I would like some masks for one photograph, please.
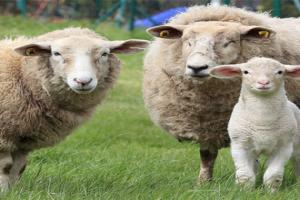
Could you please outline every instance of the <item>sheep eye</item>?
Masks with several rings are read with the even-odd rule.
[[[242,72],[245,74],[249,74],[250,73],[246,70]]]
[[[235,43],[235,41],[231,40],[233,41],[229,41],[222,46],[226,47],[228,46],[232,43]]]
[[[188,46],[192,47],[190,46],[192,46],[191,42],[188,42]]]
[[[105,52],[100,56],[103,57],[107,57],[109,55],[107,54],[109,53]]]
[[[281,74],[280,75],[284,72],[280,70],[280,71],[277,72],[277,74]]]
[[[53,52],[53,55],[56,56],[60,56],[62,55],[58,52]]]

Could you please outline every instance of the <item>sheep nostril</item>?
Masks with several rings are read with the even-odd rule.
[[[81,86],[85,86],[91,83],[93,79],[92,78],[84,80],[85,79],[81,79],[75,78],[72,80],[78,84],[83,85]]]
[[[197,73],[203,70],[209,69],[207,68],[210,66],[206,65],[198,66],[193,66],[189,65],[186,67],[190,69],[195,73]]]
[[[271,82],[268,80],[261,80],[257,82],[260,84],[263,85],[267,85]]]

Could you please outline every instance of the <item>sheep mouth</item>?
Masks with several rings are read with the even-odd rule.
[[[209,77],[209,74],[208,74],[199,73],[195,74],[188,75],[194,78],[204,78]]]
[[[255,88],[258,90],[265,91],[272,89],[272,87],[270,86],[260,86]]]
[[[88,94],[94,91],[95,88],[82,88],[74,89],[72,88],[73,91],[78,94]]]
[[[272,93],[273,89],[273,87],[271,86],[263,86],[259,87],[255,87],[253,88],[256,93],[265,94],[267,94]]]

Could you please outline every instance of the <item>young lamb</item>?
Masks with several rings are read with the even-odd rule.
[[[25,167],[27,154],[36,149],[54,145],[70,134],[72,130],[89,118],[97,106],[104,98],[108,90],[115,82],[118,76],[120,68],[120,61],[115,57],[114,53],[132,53],[141,51],[148,45],[148,41],[140,40],[109,41],[90,30],[77,28],[70,28],[46,34],[36,38],[18,38],[14,40],[4,40],[0,41],[0,122],[0,188],[4,190],[17,180]]]
[[[297,106],[288,100],[284,86],[284,77],[296,78],[300,78],[300,66],[284,65],[270,58],[253,58],[246,63],[233,65],[223,65],[213,68],[209,73],[214,77],[224,79],[242,77],[242,85],[239,99],[237,104],[235,105],[228,124],[228,131],[231,142],[231,151],[236,169],[236,182],[242,184],[254,186],[255,182],[255,166],[257,157],[261,154],[266,154],[268,158],[267,168],[263,178],[264,184],[274,191],[280,186],[283,178],[284,166],[291,156],[293,151],[293,141],[295,141],[294,146],[294,161],[296,174],[299,175],[300,153],[299,143],[300,133],[300,112]]]
[[[145,104],[154,123],[159,126],[179,140],[193,140],[200,144],[200,152],[201,164],[199,176],[199,182],[211,180],[214,165],[219,149],[229,146],[229,137],[227,133],[227,124],[234,105],[238,99],[240,87],[240,80],[225,81],[209,77],[208,70],[218,65],[242,63],[246,62],[253,57],[260,56],[274,58],[285,64],[300,64],[300,58],[300,20],[293,18],[282,19],[273,18],[266,14],[250,12],[242,9],[224,6],[196,6],[188,9],[187,12],[178,14],[165,25],[158,26],[148,29],[149,33],[156,37],[145,57],[144,66],[144,81],[143,91]],[[300,102],[300,83],[294,80],[289,80],[286,84],[288,98],[299,106]]]

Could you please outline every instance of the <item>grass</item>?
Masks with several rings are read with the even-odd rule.
[[[102,199],[207,199],[267,199],[279,200],[284,199],[295,200],[300,198],[300,185],[295,182],[289,165],[286,171],[283,186],[277,194],[268,194],[261,186],[261,181],[258,181],[258,188],[252,191],[240,190],[234,183],[234,167],[228,149],[224,149],[220,153],[215,166],[215,177],[213,181],[199,186],[195,185],[199,166],[198,146],[196,144],[180,143],[153,125],[148,116],[143,104],[141,87],[142,77],[142,64],[143,54],[134,55],[120,56],[124,64],[120,78],[117,85],[109,94],[104,103],[100,106],[92,119],[72,134],[64,141],[52,148],[42,149],[31,154],[27,168],[21,180],[5,195],[1,199],[15,200],[38,199],[44,200],[61,199],[69,200]],[[71,26],[80,26],[92,28],[110,39],[149,38],[142,29],[132,33],[117,29],[108,23],[96,26],[86,21],[65,21],[57,23],[40,22],[14,17],[1,16],[0,21],[0,37],[9,36],[25,35],[32,36],[56,29]],[[259,178],[263,177],[261,171]]]

